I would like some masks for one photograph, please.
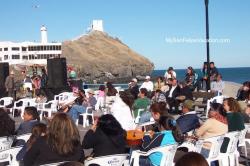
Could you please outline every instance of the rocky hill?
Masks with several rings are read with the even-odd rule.
[[[63,42],[62,47],[62,56],[67,58],[67,62],[69,66],[74,66],[77,70],[78,77],[83,78],[86,82],[91,82],[96,79],[99,82],[110,80],[116,81],[120,81],[128,79],[132,77],[140,76],[150,74],[154,68],[154,65],[146,58],[142,56],[135,52],[126,45],[116,38],[111,37],[107,34],[99,31],[93,31],[88,34],[83,36],[78,39],[71,41],[67,41]]]

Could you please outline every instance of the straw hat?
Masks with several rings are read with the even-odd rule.
[[[95,93],[93,89],[89,89],[88,92],[89,93],[94,95]]]

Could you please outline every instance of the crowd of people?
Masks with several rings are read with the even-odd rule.
[[[176,71],[170,66],[163,77],[159,76],[154,84],[149,76],[145,76],[145,80],[140,86],[137,79],[133,78],[129,83],[128,89],[123,91],[119,91],[109,82],[105,85],[101,85],[98,90],[98,95],[91,89],[85,92],[81,89],[75,93],[76,99],[71,103],[64,105],[60,105],[60,110],[50,119],[44,124],[39,118],[39,113],[35,107],[26,107],[23,116],[23,122],[15,129],[15,122],[8,114],[5,109],[0,108],[0,137],[32,133],[27,143],[17,139],[13,142],[13,146],[23,146],[22,150],[17,154],[17,159],[26,166],[68,161],[74,161],[83,162],[88,157],[97,157],[117,154],[130,153],[134,150],[148,151],[154,148],[174,144],[181,144],[185,141],[192,139],[203,139],[224,134],[233,131],[240,131],[245,128],[244,123],[250,123],[250,107],[249,102],[250,82],[245,82],[239,90],[236,98],[230,97],[224,99],[223,103],[210,102],[210,108],[208,114],[208,118],[204,121],[201,120],[196,111],[192,92],[196,90],[205,90],[208,86],[208,76],[211,81],[211,92],[215,95],[222,95],[225,87],[221,76],[213,63],[210,63],[210,74],[207,69],[208,64],[205,62],[202,72],[203,76],[198,76],[191,66],[187,68],[186,76],[184,80],[178,81]],[[201,148],[201,154],[187,152],[185,149],[177,149],[174,160],[177,166],[185,164],[207,166],[206,159],[210,151],[211,145],[207,144]],[[110,112],[106,112],[95,120],[91,122],[92,126],[84,136],[83,140],[80,139],[80,134],[76,124],[80,114],[85,113],[88,109],[101,111],[110,104]],[[147,132],[142,139],[142,144],[135,147],[130,147],[127,143],[127,132],[131,130],[144,130],[137,125],[149,121],[155,122],[147,126]],[[140,157],[140,165],[160,165],[161,154],[154,153],[146,157]],[[13,74],[12,72],[6,82],[6,87],[10,95],[12,95],[12,91],[11,87]],[[46,97],[39,91],[37,101],[44,102]],[[85,156],[84,149],[94,149],[90,155]],[[223,148],[227,147],[228,142],[225,138],[221,151],[224,152]],[[24,81],[30,81],[27,77]],[[139,119],[138,123],[135,119]]]

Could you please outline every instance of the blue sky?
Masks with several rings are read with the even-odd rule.
[[[176,43],[172,43],[166,42],[166,38],[171,38],[199,39],[205,37],[205,19],[204,0],[59,0],[2,0],[0,8],[0,18],[1,22],[0,31],[0,41],[40,41],[40,27],[44,24],[48,30],[48,37],[49,41],[62,41],[74,38],[84,33],[93,19],[102,19],[104,22],[104,29],[112,36],[117,36],[132,49],[150,59],[155,65],[155,69],[164,69],[170,66],[177,68],[185,68],[190,65],[197,68],[201,66],[206,57],[206,50],[205,43],[190,43],[186,42]],[[210,28],[210,38],[217,39],[230,39],[230,42],[224,43],[211,43],[210,48],[211,56],[211,60],[215,62],[218,67],[249,67],[250,57],[250,0],[210,0],[209,6]]]

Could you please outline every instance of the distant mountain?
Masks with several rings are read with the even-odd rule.
[[[105,33],[98,31],[93,31],[88,34],[83,36],[76,40],[68,41],[63,42],[62,47],[62,56],[67,58],[68,65],[73,66],[77,69],[78,76],[89,82],[96,80],[100,82],[105,81],[112,79],[117,81],[127,79],[132,77],[146,75],[150,74],[154,68],[154,64],[144,57],[140,55],[131,49],[117,38],[114,38]]]

